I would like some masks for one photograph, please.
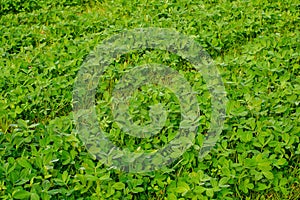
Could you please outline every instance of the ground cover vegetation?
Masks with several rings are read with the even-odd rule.
[[[159,1],[136,0],[128,1],[62,0],[47,1],[3,0],[0,4],[0,193],[1,199],[154,199],[287,199],[295,200],[300,198],[300,105],[300,2],[293,0],[277,0],[271,1],[251,0]],[[73,86],[78,70],[88,54],[104,39],[122,31],[142,27],[159,27],[173,29],[192,37],[210,54],[221,74],[226,90],[228,99],[225,126],[220,138],[215,147],[202,161],[198,160],[198,152],[210,123],[211,106],[210,101],[211,96],[201,76],[187,61],[172,53],[149,49],[137,51],[121,56],[111,64],[100,80],[96,98],[96,108],[101,128],[107,132],[110,139],[118,146],[128,148],[133,151],[140,149],[151,151],[162,147],[175,137],[180,121],[180,105],[172,93],[165,88],[154,85],[145,86],[134,92],[131,101],[129,110],[137,124],[144,125],[150,120],[149,106],[161,102],[170,112],[161,133],[149,138],[136,138],[123,133],[114,121],[110,106],[114,86],[127,71],[138,65],[155,62],[167,65],[178,71],[186,78],[197,93],[197,97],[201,113],[198,132],[194,145],[172,164],[163,169],[149,173],[127,173],[110,168],[104,165],[88,152],[76,134],[72,112],[72,94]]]

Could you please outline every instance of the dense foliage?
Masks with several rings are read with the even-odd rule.
[[[171,199],[300,199],[300,147],[299,143],[300,131],[300,2],[293,0],[282,0],[268,1],[254,0],[166,1],[133,0],[97,1],[79,0],[43,1],[3,0],[0,5],[0,56],[0,199]],[[141,124],[149,120],[148,106],[161,101],[172,111],[161,134],[145,139],[137,139],[123,133],[114,122],[110,110],[111,93],[116,83],[125,72],[136,65],[152,62],[166,64],[179,71],[191,84],[198,93],[199,106],[203,115],[199,123],[199,132],[194,145],[175,162],[167,168],[150,173],[138,174],[125,173],[109,168],[89,154],[75,133],[72,111],[72,91],[75,78],[82,63],[93,48],[103,40],[113,34],[137,27],[158,27],[171,28],[193,37],[214,59],[223,79],[228,99],[225,127],[221,137],[214,149],[202,160],[198,160],[198,151],[209,125],[211,108],[209,103],[210,95],[201,76],[183,59],[171,53],[155,50],[143,50],[124,55],[112,64],[101,79],[97,93],[97,110],[101,127],[107,131],[111,140],[119,146],[126,146],[133,151],[138,148],[149,150],[159,148],[169,142],[176,132],[180,118],[179,104],[170,91],[157,86],[146,86],[133,94],[130,111]]]

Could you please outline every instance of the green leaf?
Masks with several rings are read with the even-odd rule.
[[[39,195],[35,193],[31,193],[30,199],[33,200],[39,200],[40,199]]]
[[[263,174],[266,178],[272,180],[270,179],[274,179],[274,176],[272,172],[270,171],[264,171],[262,172]]]
[[[32,168],[31,164],[27,161],[27,159],[22,157],[22,158],[17,159],[18,164],[25,168],[31,169]]]
[[[125,188],[125,184],[121,182],[118,182],[114,184],[113,187],[114,188],[117,190],[123,190]]]
[[[230,185],[229,186],[228,181],[231,179],[228,177],[224,177],[220,179],[219,183],[219,187],[229,187]]]
[[[175,194],[172,193],[167,195],[169,196],[168,197],[167,196],[168,200],[177,200],[177,198]]]
[[[30,197],[31,193],[27,191],[23,190],[18,190],[13,192],[13,197],[16,199],[25,199]]]
[[[212,198],[214,195],[214,190],[212,189],[206,189],[206,194],[207,196]]]
[[[178,181],[177,186],[176,192],[179,193],[183,193],[183,194],[189,191],[190,189],[189,185],[185,182],[179,182]]]
[[[67,171],[64,171],[62,175],[62,180],[65,184],[66,182],[67,184],[68,176],[69,178],[68,173]]]
[[[135,193],[139,193],[144,191],[144,188],[140,187],[136,187],[132,189],[132,192]]]
[[[27,128],[28,127],[27,123],[28,125],[28,121],[22,120],[23,119],[18,119],[17,122],[19,127],[22,128]]]
[[[265,190],[269,188],[266,184],[260,183],[256,184],[258,185],[257,189],[261,191]]]

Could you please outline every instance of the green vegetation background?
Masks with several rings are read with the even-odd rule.
[[[252,0],[228,0],[194,1],[188,0],[174,1],[120,0],[111,1],[75,0],[48,1],[18,0],[2,0],[0,4],[0,148],[0,199],[171,199],[288,199],[295,200],[300,198],[300,147],[299,143],[300,131],[300,2],[296,0],[276,0],[272,1]],[[76,136],[72,115],[72,89],[74,80],[82,62],[92,49],[104,39],[125,29],[130,29],[140,27],[158,27],[171,28],[191,36],[205,48],[215,61],[222,75],[228,97],[226,125],[219,141],[213,151],[200,162],[197,159],[197,153],[203,139],[202,134],[209,127],[209,96],[199,76],[196,81],[195,74],[184,61],[174,55],[158,52],[152,54],[147,51],[126,55],[113,64],[103,79],[107,82],[100,87],[98,97],[98,108],[100,117],[108,113],[109,92],[120,75],[118,70],[125,66],[156,60],[184,69],[182,73],[189,79],[194,87],[204,89],[199,96],[200,107],[205,114],[201,122],[201,131],[195,145],[167,169],[145,174],[129,174],[108,168],[89,155]],[[108,118],[102,118],[100,126],[111,131],[116,144],[130,146],[133,150],[140,145],[144,150],[168,143],[169,132],[165,137],[155,137],[150,141],[137,141],[121,133]],[[144,100],[141,95],[135,104],[142,107],[143,101],[150,103],[164,97],[155,97]],[[157,94],[158,89],[145,88],[149,94]],[[176,123],[177,118],[175,114],[168,124]],[[173,99],[169,97],[161,101]]]

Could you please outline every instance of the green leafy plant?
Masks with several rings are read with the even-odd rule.
[[[178,199],[299,199],[300,191],[300,147],[299,143],[300,131],[300,78],[300,56],[299,3],[292,0],[277,0],[270,2],[237,0],[233,1],[125,1],[117,0],[112,3],[108,1],[15,1],[5,0],[0,3],[0,156],[0,199],[9,199]],[[138,148],[148,151],[153,151],[168,143],[175,135],[178,128],[180,112],[178,100],[168,89],[153,85],[145,86],[134,92],[131,102],[130,112],[135,122],[140,125],[147,124],[152,117],[148,107],[159,102],[170,111],[163,129],[159,134],[149,138],[135,138],[124,133],[113,120],[110,106],[113,88],[126,72],[135,66],[154,62],[167,65],[176,70],[187,79],[197,94],[197,98],[201,112],[197,137],[194,145],[172,164],[158,171],[138,174],[126,173],[108,167],[87,152],[75,132],[72,110],[72,90],[77,72],[88,54],[103,40],[113,34],[138,27],[157,27],[172,28],[192,37],[211,55],[222,75],[228,98],[225,126],[220,139],[214,149],[202,160],[198,160],[198,154],[206,133],[210,126],[211,106],[210,100],[211,96],[201,75],[196,72],[189,62],[177,55],[167,52],[149,49],[137,51],[122,56],[115,60],[101,78],[96,96],[96,107],[100,126],[109,133],[109,138],[117,145],[137,152]]]

